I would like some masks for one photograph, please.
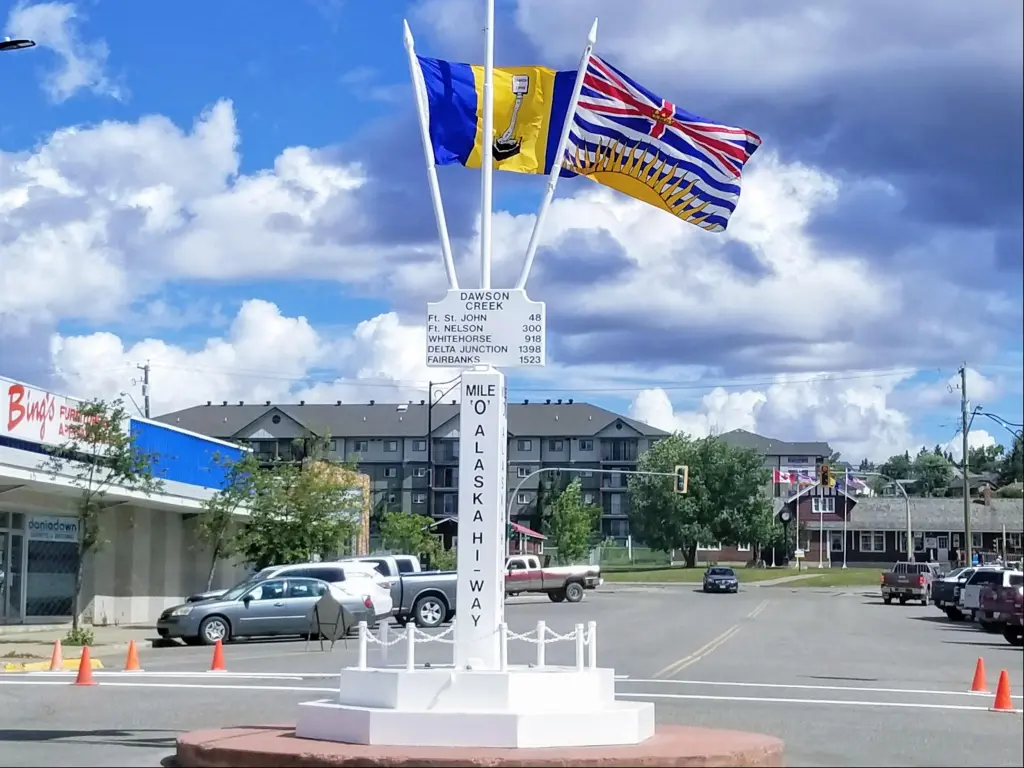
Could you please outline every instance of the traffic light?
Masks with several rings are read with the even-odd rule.
[[[686,494],[688,487],[688,466],[684,465],[679,465],[674,468],[675,475],[674,480],[675,485],[674,489],[677,494]]]
[[[514,529],[512,521],[508,521],[506,525],[506,537],[509,539],[513,538],[514,534]]]
[[[820,468],[820,485],[823,487],[827,487],[831,488],[835,487],[835,478],[831,471],[830,467],[827,465],[822,465]]]

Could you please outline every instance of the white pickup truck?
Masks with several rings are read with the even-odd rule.
[[[1004,585],[1005,575],[1012,571],[996,566],[988,567],[984,566],[976,569],[960,590],[957,607],[961,614],[973,621],[977,621],[981,600],[981,593],[987,587]]]
[[[533,555],[509,556],[506,562],[505,590],[507,595],[514,595],[522,593],[546,593],[552,602],[578,602],[583,599],[585,590],[594,589],[603,583],[600,573],[600,567],[585,565],[578,566],[544,567],[537,556]]]

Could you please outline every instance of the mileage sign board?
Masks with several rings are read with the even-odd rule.
[[[431,367],[490,366],[497,368],[509,368],[543,366],[545,362],[546,315],[544,302],[531,301],[523,289],[450,289],[442,301],[427,304],[427,365]]]

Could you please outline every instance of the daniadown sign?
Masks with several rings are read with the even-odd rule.
[[[28,539],[38,541],[77,542],[79,521],[73,517],[47,516],[30,516],[28,520]]]

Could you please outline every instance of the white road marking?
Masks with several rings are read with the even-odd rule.
[[[846,700],[810,699],[771,697],[717,696],[709,695],[658,693],[617,693],[615,698],[625,698],[642,699],[646,698],[714,701],[767,703],[778,704],[796,704],[854,706],[892,708],[906,708],[990,712],[990,707],[965,705],[925,703]],[[1018,715],[1022,710],[1013,710]]]
[[[800,684],[712,681],[664,679],[644,679],[630,678],[628,683],[644,683],[665,685],[715,686],[772,689],[839,691],[917,695],[946,695],[951,696],[990,697],[994,696],[994,692],[984,693],[975,692],[926,689],[912,689],[873,687],[835,686]],[[1018,694],[1013,694],[1013,698],[1024,698]]]

